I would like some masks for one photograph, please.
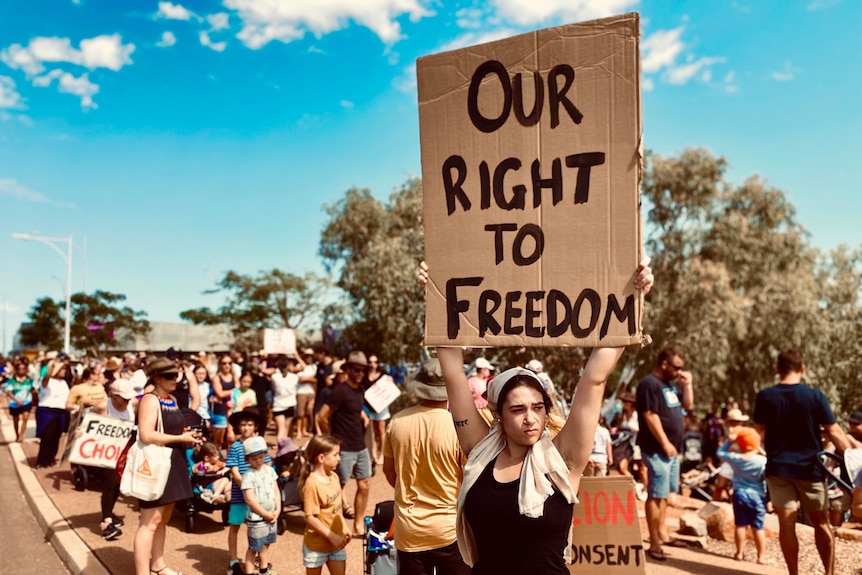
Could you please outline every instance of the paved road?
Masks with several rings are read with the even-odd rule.
[[[39,575],[52,574],[65,575],[69,573],[51,545],[46,541],[42,530],[36,521],[23,495],[8,447],[4,444],[0,450],[0,506],[0,536],[4,550],[2,572],[20,575]]]

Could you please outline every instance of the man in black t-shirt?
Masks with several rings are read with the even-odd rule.
[[[680,457],[684,436],[683,409],[691,409],[693,402],[692,374],[683,370],[685,362],[683,350],[675,346],[669,346],[662,350],[658,356],[656,368],[639,383],[636,394],[636,403],[640,428],[637,441],[648,472],[647,500],[645,508],[650,539],[650,546],[646,553],[652,558],[659,561],[665,560],[662,544],[671,541],[666,527],[666,509],[669,493],[679,491]],[[682,387],[682,393],[677,386],[677,381]]]
[[[349,354],[344,366],[347,374],[347,382],[334,386],[317,415],[317,422],[323,433],[330,433],[341,441],[341,457],[337,470],[343,488],[353,476],[358,482],[353,506],[344,505],[344,517],[355,519],[353,533],[362,533],[364,529],[364,514],[367,504],[371,478],[373,471],[370,455],[365,443],[365,429],[368,423],[368,416],[363,412],[364,394],[362,382],[368,370],[368,364],[365,354],[359,350]]]
[[[754,413],[755,426],[763,437],[767,457],[766,476],[770,497],[779,519],[779,539],[790,575],[798,575],[798,542],[795,531],[798,505],[806,512],[814,527],[815,542],[827,575],[832,575],[834,568],[834,539],[829,523],[828,507],[829,503],[824,473],[818,462],[818,452],[822,449],[821,430],[829,436],[840,453],[849,447],[849,442],[835,419],[828,401],[823,392],[801,383],[805,369],[800,350],[790,349],[779,354],[777,361],[779,384],[762,390],[757,395]]]

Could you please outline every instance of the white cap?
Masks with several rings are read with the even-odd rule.
[[[541,373],[543,370],[543,366],[542,362],[536,359],[532,359],[526,364],[525,368],[530,370],[536,373]]]
[[[478,369],[486,369],[493,370],[494,366],[484,357],[478,357],[475,362],[475,367]]]

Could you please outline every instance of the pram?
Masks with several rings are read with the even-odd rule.
[[[187,455],[189,466],[189,471],[192,487],[193,497],[178,506],[185,514],[185,532],[194,533],[197,514],[202,512],[207,513],[221,512],[221,523],[226,526],[230,507],[230,501],[219,503],[207,500],[202,496],[206,486],[225,475],[224,473],[210,474],[198,474],[194,473],[195,462],[191,457],[193,450],[189,449]],[[198,427],[202,426],[203,421],[197,413],[191,410],[182,410],[185,421],[187,427]]]
[[[694,468],[681,475],[681,483],[690,490],[690,497],[708,502],[712,500],[715,482],[720,472],[720,468],[706,467]]]
[[[364,574],[369,575],[394,575],[398,574],[397,561],[397,551],[390,535],[390,531],[394,517],[394,501],[379,502],[375,507],[374,516],[365,516]]]
[[[305,448],[296,446],[288,437],[284,446],[286,452],[276,457],[274,463],[275,468],[278,475],[278,484],[280,488],[282,501],[282,511],[277,524],[277,532],[280,536],[287,530],[288,524],[287,512],[303,508],[302,498],[299,488],[299,481],[303,465],[305,464]],[[283,471],[287,471],[287,476],[282,476]]]
[[[835,487],[848,494],[852,495],[854,482],[855,479],[862,470],[862,449],[847,449],[843,455],[827,451],[821,451],[818,453],[820,465],[827,474],[827,481],[830,488]]]

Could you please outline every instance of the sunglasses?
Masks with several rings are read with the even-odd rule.
[[[350,368],[352,372],[357,373],[365,373],[368,371],[367,368],[363,367],[357,367],[355,366]]]
[[[684,367],[684,365],[676,365],[672,363],[667,364],[676,371],[679,371],[683,369]]]
[[[232,365],[232,362],[220,362],[220,365]]]
[[[165,374],[160,374],[156,377],[159,377],[166,380],[170,380],[172,381],[177,379],[178,373],[163,373]]]

